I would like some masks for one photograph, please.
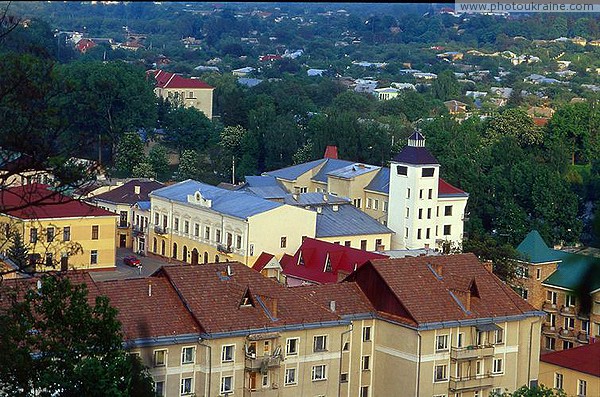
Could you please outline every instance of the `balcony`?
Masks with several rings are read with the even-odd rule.
[[[155,225],[154,230],[156,234],[160,234],[162,235],[167,234],[167,227],[156,226]]]
[[[222,244],[217,244],[217,251],[221,253],[232,253],[233,251],[231,246],[229,246]]]
[[[490,372],[481,375],[458,377],[450,377],[449,387],[451,391],[456,392],[462,392],[470,390],[474,390],[493,386],[493,379]]]
[[[580,343],[589,343],[589,336],[587,332],[585,331],[580,331],[577,335],[577,341]]]
[[[576,312],[575,307],[571,306],[564,306],[563,304],[560,311],[561,315],[568,317],[572,317],[575,316]]]
[[[577,336],[574,330],[569,328],[561,328],[558,333],[561,338],[565,339],[572,340],[576,339]]]
[[[470,360],[493,356],[494,352],[494,347],[490,345],[481,345],[479,346],[468,346],[463,348],[453,347],[451,349],[450,355],[451,359],[456,360]]]
[[[544,302],[541,309],[547,312],[556,313],[558,310],[557,305],[550,302]]]
[[[542,333],[547,334],[556,334],[557,330],[556,327],[549,324],[543,324],[542,329]]]
[[[127,229],[131,227],[131,224],[129,222],[125,222],[119,221],[117,224],[117,228],[122,229]]]
[[[271,368],[275,368],[280,366],[282,360],[281,354],[275,355],[269,355],[258,357],[254,356],[251,354],[247,354],[245,362],[245,369],[248,371],[265,373]]]

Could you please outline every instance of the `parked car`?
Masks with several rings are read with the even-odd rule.
[[[139,258],[138,259],[135,255],[132,255],[124,257],[123,262],[126,265],[134,267],[139,267],[141,266],[141,262]]]

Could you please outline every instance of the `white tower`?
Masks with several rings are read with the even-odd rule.
[[[425,147],[425,139],[423,135],[416,131],[409,137],[407,146],[390,162],[389,202],[387,226],[395,232],[392,241],[392,249],[402,249],[435,248],[437,219],[438,213],[438,203],[439,163],[435,158]]]

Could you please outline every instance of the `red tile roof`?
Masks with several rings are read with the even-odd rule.
[[[595,376],[600,378],[600,342],[591,343],[591,344],[578,347],[550,353],[542,355],[540,358],[541,361]]]
[[[46,185],[34,183],[0,191],[0,212],[21,219],[52,219],[61,218],[115,216],[113,213],[53,191]]]
[[[214,88],[203,81],[198,79],[185,78],[177,74],[170,73],[162,70],[153,71],[156,81],[156,87],[166,89],[183,89],[187,88],[198,89],[196,88],[205,89],[212,89]]]
[[[273,258],[274,258],[274,255],[264,252],[260,254],[260,255],[255,262],[252,267],[255,270],[259,272],[263,270],[267,263]]]
[[[374,312],[376,311],[369,300],[356,283],[352,282],[318,285],[308,285],[295,287],[294,291],[299,294],[305,296],[309,299],[322,305],[323,307],[330,308],[330,302],[335,300],[335,312],[340,315],[362,314]]]
[[[101,293],[109,297],[111,305],[118,309],[118,318],[122,324],[122,330],[126,340],[181,335],[198,333],[202,331],[179,297],[176,291],[165,277],[151,277],[144,279],[133,279],[113,281],[107,281],[98,283]]]
[[[372,260],[345,279],[349,281],[355,281],[369,298],[377,310],[398,316],[412,319],[418,324],[517,315],[536,310],[493,274],[472,253],[464,254]],[[470,295],[470,306],[467,302],[467,295]]]
[[[159,273],[169,280],[193,315],[207,333],[219,333],[232,331],[265,329],[282,326],[333,321],[339,321],[339,316],[321,307],[317,304],[274,281],[238,262],[228,262],[193,266],[187,265],[163,267]],[[246,295],[253,304],[248,306],[240,305]],[[227,276],[227,265],[232,271],[231,276]]]
[[[268,55],[264,55],[259,58],[259,61],[263,62],[266,61],[282,60],[284,58],[280,55],[274,55],[270,54]]]
[[[460,194],[464,194],[466,193],[462,190],[450,184],[441,178],[439,178],[438,187],[438,195]]]
[[[320,284],[334,283],[338,282],[338,273],[342,273],[349,274],[366,262],[371,259],[382,259],[388,256],[379,254],[327,242],[306,237],[294,256],[284,256],[280,261],[283,271],[285,275],[315,283]],[[331,271],[325,271],[326,260],[329,256],[331,267]],[[304,264],[299,264],[300,255]]]
[[[150,201],[148,194],[154,190],[164,187],[165,185],[157,181],[145,180],[132,180],[107,192],[94,196],[92,200],[98,200],[116,203],[128,204],[132,205],[140,201]],[[139,194],[135,194],[135,187],[139,185]]]
[[[331,145],[326,147],[326,150],[324,154],[324,158],[327,158],[338,159],[338,150],[337,146],[331,146]]]

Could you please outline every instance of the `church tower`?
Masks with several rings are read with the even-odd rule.
[[[389,197],[389,206],[387,226],[395,232],[392,242],[392,249],[403,249],[436,248],[436,241],[438,209],[438,193],[440,165],[436,159],[425,147],[425,138],[420,132],[416,131],[408,138],[408,145],[397,155],[392,160],[390,166]]]

